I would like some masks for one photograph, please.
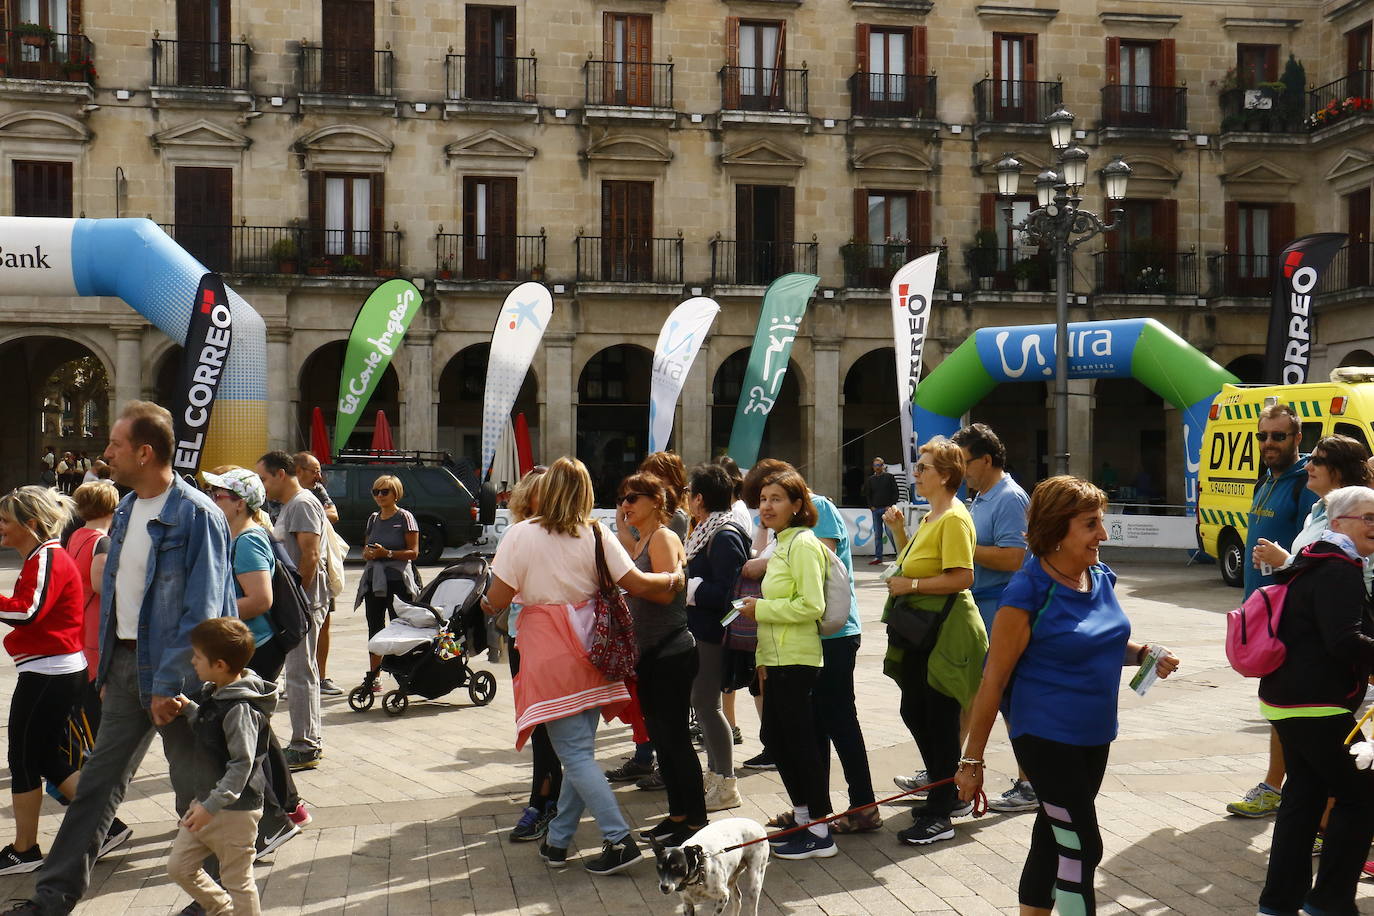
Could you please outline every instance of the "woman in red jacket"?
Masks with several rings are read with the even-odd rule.
[[[24,486],[0,498],[0,545],[17,550],[25,559],[12,597],[0,596],[0,621],[14,628],[2,641],[19,672],[10,706],[8,755],[16,830],[15,842],[0,851],[0,875],[30,872],[42,866],[43,858],[36,839],[45,776],[69,799],[76,791],[78,761],[70,760],[64,751],[69,713],[86,683],[86,658],[83,651],[83,588],[76,565],[57,540],[71,517],[71,499],[41,486]]]

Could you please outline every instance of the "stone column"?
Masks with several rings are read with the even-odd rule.
[[[269,448],[291,449],[295,444],[291,441],[294,424],[293,419],[299,415],[299,393],[290,375],[291,359],[290,345],[292,333],[289,327],[269,327],[267,331],[267,374],[268,404],[273,405],[286,405],[287,409],[268,409],[267,414]],[[303,445],[308,447],[309,425],[301,433],[307,437]]]
[[[576,394],[572,375],[574,334],[568,333],[546,333],[543,339],[545,358],[545,402],[543,438],[543,460],[546,464],[564,455],[574,455],[575,431],[575,408]]]
[[[433,451],[437,448],[437,433],[434,422],[436,401],[434,388],[432,362],[434,331],[428,327],[416,327],[413,323],[406,335],[404,347],[407,357],[404,389],[405,397],[402,407],[402,416],[404,448],[408,450]]]
[[[1185,476],[1186,468],[1185,464],[1190,458],[1184,454],[1184,440],[1182,424],[1182,416],[1179,410],[1166,401],[1163,406],[1165,441],[1164,481],[1157,481],[1157,487],[1162,488],[1167,505],[1182,505],[1186,503],[1187,493]]]
[[[111,417],[116,417],[124,405],[131,401],[140,399],[143,391],[141,347],[143,329],[135,327],[120,327],[115,329],[117,344],[116,348],[114,397],[115,401]]]
[[[1071,379],[1068,384],[1068,421],[1070,457],[1069,468],[1071,474],[1089,480],[1093,479],[1093,450],[1095,402],[1094,387],[1095,379]]]
[[[840,405],[841,383],[839,370],[840,338],[813,338],[812,345],[813,357],[812,430],[811,469],[806,475],[812,491],[828,496],[838,503],[840,495],[840,480],[842,419]]]
[[[697,361],[685,381],[675,425],[674,447],[688,467],[710,460],[710,375],[706,366],[709,361],[704,353],[699,353]]]

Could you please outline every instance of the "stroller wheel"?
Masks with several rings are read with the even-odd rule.
[[[366,685],[353,688],[348,695],[348,703],[351,709],[358,712],[363,712],[371,708],[374,703],[374,695],[369,686]]]
[[[494,676],[486,670],[473,673],[469,681],[468,687],[471,700],[475,705],[484,706],[490,704],[496,693],[497,686]]]
[[[408,696],[403,692],[399,690],[394,690],[385,694],[382,698],[382,708],[388,715],[395,716],[399,716],[405,711],[408,706]]]

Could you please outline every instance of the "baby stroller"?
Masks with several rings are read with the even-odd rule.
[[[466,685],[472,702],[480,707],[489,704],[496,694],[496,680],[489,671],[474,671],[467,665],[467,657],[486,650],[485,619],[479,603],[491,580],[490,566],[482,556],[470,555],[447,567],[424,588],[413,605],[396,598],[393,605],[398,616],[368,642],[369,651],[382,657],[381,670],[394,676],[399,687],[382,695],[382,709],[391,716],[399,716],[407,709],[410,695],[433,700]],[[369,684],[354,688],[348,695],[349,708],[361,712],[371,708],[375,698]]]

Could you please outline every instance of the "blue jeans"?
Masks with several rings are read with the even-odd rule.
[[[604,773],[595,760],[595,735],[601,716],[600,709],[591,709],[577,714],[545,723],[548,734],[563,768],[563,784],[557,804],[558,813],[548,826],[547,843],[553,847],[568,849],[584,810],[589,807],[605,841],[619,842],[629,834],[629,828]]]
[[[883,544],[886,528],[883,518],[886,508],[871,508],[873,530],[875,559],[881,562]],[[896,551],[895,542],[893,542],[893,551],[895,556]],[[891,536],[887,535],[888,540],[891,541]]]

